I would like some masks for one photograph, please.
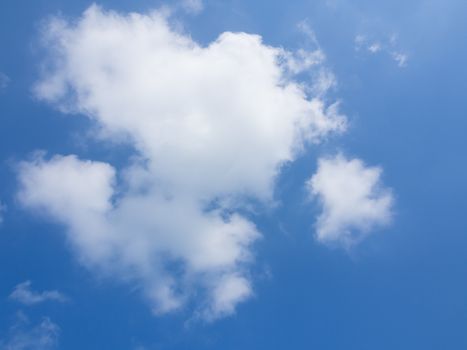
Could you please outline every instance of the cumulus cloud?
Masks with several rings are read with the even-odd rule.
[[[391,220],[391,208],[394,201],[390,190],[382,185],[381,178],[382,169],[378,167],[368,167],[359,159],[347,159],[340,154],[332,158],[323,158],[319,159],[317,171],[308,182],[308,188],[311,194],[318,199],[322,207],[322,211],[317,220],[316,227],[316,236],[319,241],[326,243],[338,243],[348,246],[359,241],[373,229],[379,226],[388,224]]]
[[[331,133],[344,131],[346,122],[335,104],[327,104],[322,93],[311,95],[306,85],[297,81],[294,74],[305,69],[319,69],[323,58],[311,60],[312,54],[291,52],[264,44],[260,36],[243,33],[224,32],[212,43],[203,47],[185,34],[174,29],[168,18],[157,12],[146,14],[119,14],[92,5],[78,21],[69,22],[56,18],[49,21],[43,31],[42,39],[48,54],[42,78],[35,87],[36,96],[66,113],[85,115],[92,120],[101,140],[126,144],[134,149],[137,155],[126,168],[117,169],[108,163],[80,159],[75,155],[47,157],[39,155],[19,166],[20,200],[27,207],[40,211],[65,225],[68,235],[82,263],[99,271],[136,283],[152,305],[154,312],[161,313],[177,310],[192,298],[201,299],[197,311],[209,320],[233,313],[236,305],[253,294],[249,268],[253,258],[252,245],[261,235],[245,211],[252,200],[268,205],[273,199],[275,179],[283,164],[293,161],[306,145],[319,142]]]
[[[42,303],[48,301],[52,301],[64,303],[69,299],[63,295],[63,294],[55,290],[38,292],[31,289],[31,281],[26,281],[17,285],[12,292],[9,297],[11,299],[26,305],[32,305]]]
[[[16,323],[10,328],[6,339],[2,340],[0,338],[0,350],[50,350],[57,349],[59,337],[60,329],[58,325],[54,323],[48,318],[43,318],[39,324],[31,325],[27,316],[22,313],[18,313]]]

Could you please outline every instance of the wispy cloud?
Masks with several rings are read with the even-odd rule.
[[[10,82],[10,78],[5,74],[1,72],[0,73],[0,92],[1,92],[7,88]]]
[[[314,95],[322,97],[337,86],[337,80],[331,69],[326,66],[326,56],[317,38],[317,37],[308,20],[302,20],[297,25],[298,30],[306,37],[308,50],[301,49],[296,52],[297,59],[291,59],[290,63],[297,73],[304,71],[311,75],[312,84],[307,89]]]
[[[393,58],[397,63],[399,67],[405,67],[407,64],[408,57],[407,54],[400,52],[393,51],[391,54]]]
[[[368,47],[368,50],[372,53],[376,53],[380,51],[381,51],[381,45],[377,42],[376,42],[372,44]]]
[[[401,68],[406,67],[408,62],[408,54],[401,49],[398,44],[397,36],[392,35],[387,38],[374,38],[374,35],[358,34],[354,40],[354,44],[355,50],[361,53],[367,53],[372,55],[381,54],[387,55],[390,58]]]
[[[299,22],[298,21],[297,27],[307,38],[315,47],[315,49],[319,49],[321,51],[320,45],[315,33],[307,19],[306,19]]]
[[[203,11],[204,7],[204,5],[203,0],[182,0],[181,3],[182,8],[189,13],[196,14],[198,14]]]
[[[12,292],[9,297],[10,299],[21,303],[27,305],[32,305],[42,303],[48,301],[60,302],[61,303],[68,301],[68,298],[61,293],[55,290],[38,292],[31,289],[31,281],[26,281],[17,285]]]
[[[60,330],[59,326],[46,317],[45,317],[37,324],[32,324],[27,316],[20,312],[17,315],[15,324],[10,328],[5,339],[0,339],[0,350],[52,350],[57,349]]]
[[[2,224],[4,219],[4,213],[6,212],[7,208],[5,204],[3,204],[0,200],[0,224]]]

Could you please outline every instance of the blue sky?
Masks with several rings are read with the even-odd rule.
[[[250,1],[102,1],[93,7],[88,1],[4,1],[0,7],[0,194],[0,349],[465,349],[467,345],[466,217],[467,168],[465,164],[467,92],[465,3],[461,1],[398,1],[386,2],[333,0],[284,2]]]

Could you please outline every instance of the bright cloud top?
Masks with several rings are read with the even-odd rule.
[[[368,167],[359,159],[347,159],[340,154],[333,158],[320,158],[318,165],[318,170],[308,182],[310,193],[319,199],[322,206],[322,212],[317,219],[317,240],[327,243],[340,243],[347,246],[357,242],[377,226],[388,224],[391,219],[391,210],[393,199],[391,192],[381,184],[380,178],[382,171],[379,167]]]
[[[170,24],[170,20],[159,13],[122,15],[91,6],[78,21],[69,22],[56,18],[48,22],[43,31],[43,42],[48,54],[43,76],[35,88],[36,95],[65,112],[82,114],[94,121],[101,139],[131,145],[138,155],[127,168],[117,169],[107,163],[79,159],[76,155],[56,156],[49,160],[39,156],[19,166],[20,198],[25,206],[38,209],[66,225],[69,238],[83,264],[137,284],[158,314],[178,309],[196,294],[199,314],[210,319],[234,313],[236,305],[252,294],[249,266],[253,258],[251,244],[261,236],[252,221],[237,212],[251,199],[268,204],[273,198],[274,181],[283,164],[292,161],[306,144],[318,142],[332,132],[345,130],[345,118],[339,115],[336,105],[327,105],[323,100],[323,93],[310,97],[308,87],[294,80],[294,75],[303,69],[311,69],[322,65],[323,53],[302,51],[298,54],[263,44],[260,36],[241,33],[224,33],[208,46],[202,47],[185,34],[176,31]]]
[[[14,300],[26,305],[32,305],[42,303],[48,301],[65,302],[69,299],[59,292],[55,290],[38,292],[31,289],[31,281],[25,281],[25,282],[18,284],[10,295],[9,299]]]

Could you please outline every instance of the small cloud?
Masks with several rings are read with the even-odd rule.
[[[368,167],[359,159],[347,159],[340,154],[332,158],[320,158],[318,164],[318,170],[308,182],[308,189],[311,195],[319,200],[322,207],[322,211],[317,220],[316,227],[318,241],[325,243],[338,243],[348,247],[362,239],[378,226],[386,225],[391,221],[392,213],[393,197],[391,191],[381,183],[382,168],[376,167]]]
[[[317,49],[321,49],[315,33],[314,31],[307,20],[301,20],[297,25],[298,30],[306,36]]]
[[[193,14],[198,14],[203,11],[204,5],[202,0],[183,0],[181,3],[182,8],[187,12]]]
[[[298,30],[306,37],[311,50],[300,49],[288,57],[287,64],[290,71],[295,74],[306,72],[311,76],[313,82],[307,90],[312,94],[318,96],[323,96],[338,85],[336,77],[332,71],[326,64],[326,56],[322,49],[320,44],[314,31],[310,25],[309,21],[305,19],[299,22],[297,25]]]
[[[406,54],[399,52],[392,52],[392,57],[397,63],[399,67],[406,67],[408,58],[407,54]]]
[[[17,319],[14,325],[9,330],[7,337],[4,340],[0,339],[0,349],[11,350],[28,350],[32,349],[37,350],[50,350],[57,349],[60,330],[59,326],[51,321],[49,318],[45,317],[36,325],[31,325],[27,316],[20,312],[17,315]]]
[[[8,86],[10,82],[10,78],[5,74],[1,72],[0,73],[0,92],[6,89]]]
[[[378,43],[374,43],[372,44],[368,47],[368,51],[370,51],[372,53],[376,53],[380,51],[381,51],[381,45]]]
[[[398,36],[397,35],[393,33],[393,35],[392,33],[389,37],[389,43],[394,46],[395,45],[396,45],[398,38]]]
[[[223,316],[230,315],[235,313],[235,306],[241,301],[248,299],[252,294],[252,289],[248,280],[241,276],[233,274],[224,278],[214,291],[214,300],[215,300],[210,309],[206,310],[204,318],[211,321]]]
[[[7,207],[0,201],[0,224],[4,223],[3,222],[3,216],[6,211]]]
[[[48,301],[53,301],[62,303],[68,301],[68,298],[56,290],[39,292],[31,290],[31,281],[26,281],[17,285],[12,292],[9,297],[11,299],[26,305],[32,305],[42,303]]]
[[[384,40],[372,40],[365,35],[361,34],[357,34],[354,40],[354,45],[355,51],[362,52],[368,51],[371,54],[382,54],[389,55],[393,61],[397,63],[398,67],[406,67],[407,63],[408,55],[398,48],[397,40],[397,36],[393,34]]]
[[[358,36],[357,34],[354,40],[355,44],[355,48],[356,50],[360,50],[360,48],[364,45],[366,41],[366,37],[363,35],[359,34]]]

